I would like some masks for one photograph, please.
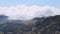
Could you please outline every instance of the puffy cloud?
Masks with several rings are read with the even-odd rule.
[[[45,6],[41,7],[36,5],[31,6],[21,5],[17,4],[16,6],[6,7],[0,7],[0,14],[2,14],[6,15],[10,17],[10,19],[23,19],[21,20],[30,19],[36,17],[48,16],[59,15],[60,15],[60,9],[59,9],[55,7],[49,6]]]

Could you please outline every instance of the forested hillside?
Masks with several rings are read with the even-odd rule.
[[[12,34],[18,34],[19,33],[19,34],[60,34],[60,15],[56,15],[57,16],[41,17],[40,19],[39,17],[34,18],[30,20],[22,21],[21,20],[20,21],[18,20],[17,21],[15,20],[15,21],[12,21],[12,20],[9,21],[8,19],[5,23],[2,24],[0,24],[0,32],[4,32],[4,34],[7,34],[7,32],[12,32]],[[1,21],[1,20],[0,21]],[[11,21],[11,22],[10,21]],[[18,23],[17,23],[18,22]]]

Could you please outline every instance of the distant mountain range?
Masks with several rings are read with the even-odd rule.
[[[8,19],[9,17],[10,16],[0,15],[0,24],[7,23],[5,22],[16,23],[21,23],[23,21],[21,20],[15,20],[11,19],[13,20]]]

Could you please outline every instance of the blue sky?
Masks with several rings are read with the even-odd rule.
[[[54,6],[58,8],[60,8],[60,0],[0,0],[0,6],[15,6],[17,4],[22,4],[30,6],[32,5],[45,6],[49,5],[50,6]]]

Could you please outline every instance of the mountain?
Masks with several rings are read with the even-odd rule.
[[[10,16],[0,15],[0,24],[2,24],[8,22],[17,24],[18,23],[22,23],[23,21],[22,20],[18,20],[8,19],[9,17]]]
[[[46,17],[43,21],[43,22],[40,21],[35,23],[33,26],[33,31],[38,33],[40,31],[41,34],[57,34],[54,32],[60,32],[60,24],[59,26],[60,22],[60,15],[58,15],[54,16]]]
[[[8,19],[8,16],[2,15],[0,15],[0,20]]]
[[[30,20],[20,21],[22,20],[9,20],[2,24],[0,24],[0,32],[4,32],[4,34],[6,34],[8,32],[12,32],[14,34],[18,34],[16,33],[23,34],[58,34],[56,33],[60,34],[60,15],[54,15],[56,16],[43,17],[42,18],[38,17],[34,18]]]
[[[8,16],[2,15],[0,15],[0,24],[4,23],[8,20]]]

